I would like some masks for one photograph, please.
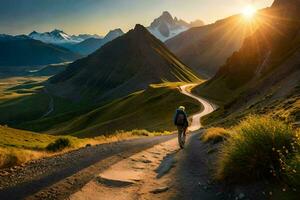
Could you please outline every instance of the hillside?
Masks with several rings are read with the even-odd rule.
[[[56,63],[60,63],[68,61],[73,61],[81,57],[80,55],[72,52],[64,48],[50,44],[47,44],[40,41],[34,40],[24,36],[25,37],[8,37],[0,39],[0,66],[22,66],[39,65],[43,65]]]
[[[199,27],[192,28],[170,39],[165,42],[168,48],[185,63],[200,74],[209,77],[213,76],[218,71],[219,67],[225,63],[227,58],[235,51],[241,47],[244,39],[256,29],[259,23],[259,18],[257,18],[255,23],[249,22],[240,15],[236,15],[216,22],[216,23]]]
[[[241,117],[250,113],[267,114],[267,113],[296,124],[300,121],[300,67],[300,20],[300,1],[296,0],[276,0],[269,11],[263,25],[257,31],[245,40],[241,49],[230,57],[225,65],[221,67],[215,77],[195,90],[195,92],[214,100],[223,106],[215,113],[206,119],[207,124],[217,119],[228,123],[232,118]]]
[[[119,130],[130,131],[136,129],[144,129],[148,131],[156,131],[161,132],[174,130],[175,128],[172,122],[173,115],[178,105],[185,105],[189,114],[195,113],[201,109],[200,105],[194,100],[180,93],[177,87],[183,83],[163,83],[165,84],[152,85],[147,89],[134,93],[101,106],[87,107],[74,107],[68,111],[37,120],[31,121],[18,125],[19,128],[40,131],[46,131],[47,133],[58,134],[68,134],[80,137],[93,137],[101,135],[109,135]],[[59,108],[59,103],[54,105]]]
[[[105,45],[94,53],[87,57],[70,64],[68,68],[63,72],[51,78],[47,86],[48,90],[55,95],[74,100],[88,100],[93,102],[114,99],[125,96],[131,93],[147,88],[149,84],[167,82],[174,82],[181,81],[186,82],[199,81],[199,78],[186,66],[182,63],[165,47],[163,43],[150,34],[147,29],[140,25],[136,25],[135,29]]]

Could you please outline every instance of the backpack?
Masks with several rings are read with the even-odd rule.
[[[184,125],[185,121],[185,115],[183,113],[179,113],[177,116],[176,121],[176,125]]]

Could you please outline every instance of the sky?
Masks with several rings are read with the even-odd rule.
[[[79,34],[84,33],[104,35],[110,30],[117,28],[122,28],[124,32],[132,28],[138,23],[147,26],[164,11],[169,11],[172,15],[189,22],[198,19],[203,20],[206,24],[215,22],[215,21],[241,12],[247,5],[252,4],[258,8],[270,7],[274,0],[0,0],[0,33],[16,35],[19,34],[27,34],[34,30],[41,32],[50,31],[54,29],[59,29],[64,31],[69,34]]]

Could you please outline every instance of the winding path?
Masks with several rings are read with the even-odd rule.
[[[47,112],[43,114],[41,118],[44,118],[50,115],[54,110],[54,100],[53,98],[46,88],[44,88],[44,91],[46,95],[47,93],[50,99],[48,108]]]
[[[200,97],[194,95],[187,90],[197,85],[195,84],[189,84],[187,85],[181,86],[180,89],[181,93],[194,99],[195,99],[200,102],[203,106],[204,107],[202,111],[192,116],[192,123],[189,128],[189,131],[194,131],[199,130],[202,126],[200,121],[201,117],[202,117],[211,113],[216,109],[216,106],[204,99]]]

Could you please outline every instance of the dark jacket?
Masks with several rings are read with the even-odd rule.
[[[181,110],[177,109],[175,113],[173,121],[174,123],[174,125],[178,126],[177,121],[177,116],[180,114],[184,114],[185,118],[184,120],[185,120],[184,126],[187,127],[189,126],[188,117],[186,113],[187,112],[185,112]],[[180,126],[182,126],[181,124]]]

